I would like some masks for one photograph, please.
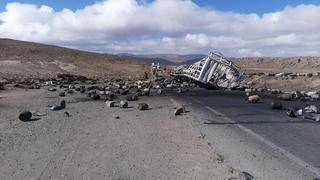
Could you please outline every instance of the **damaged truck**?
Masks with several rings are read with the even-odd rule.
[[[200,83],[206,86],[211,86],[216,88],[229,89],[235,88],[239,86],[241,75],[239,68],[231,61],[226,58],[222,53],[215,51],[217,52],[210,52],[208,56],[197,62],[188,66],[184,66],[183,68],[179,67],[179,71],[180,71],[182,76],[188,77],[198,83]]]

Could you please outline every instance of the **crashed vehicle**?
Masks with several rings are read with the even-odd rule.
[[[197,62],[191,65],[190,65],[183,69],[182,75],[201,83],[218,88],[229,89],[235,88],[239,86],[240,80],[241,75],[238,67],[234,63],[229,60],[221,53],[216,51],[217,52],[210,52],[208,56]]]

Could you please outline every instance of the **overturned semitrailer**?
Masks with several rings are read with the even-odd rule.
[[[204,84],[218,88],[224,88],[228,89],[235,88],[239,86],[240,78],[241,75],[238,67],[232,62],[225,57],[222,53],[218,52],[210,52],[208,56],[197,62],[191,65],[190,65],[183,69],[182,75]]]

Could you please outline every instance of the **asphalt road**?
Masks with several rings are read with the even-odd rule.
[[[282,158],[287,158],[279,164],[287,170],[286,175],[281,175],[284,171],[280,169],[276,176],[269,174],[269,178],[276,179],[284,179],[287,174],[291,173],[290,166],[295,166],[292,171],[295,174],[286,178],[301,179],[308,179],[319,175],[320,159],[319,153],[320,151],[320,140],[319,135],[320,123],[305,119],[290,118],[286,116],[285,110],[270,110],[269,105],[270,101],[278,97],[268,94],[260,94],[262,103],[252,104],[246,102],[245,96],[244,92],[232,91],[225,91],[196,89],[186,93],[180,94],[173,93],[173,97],[187,105],[196,114],[202,114],[200,118],[203,123],[207,124],[205,134],[208,140],[218,146],[225,156],[231,156],[231,158],[238,158],[238,161],[246,161],[237,156],[243,156],[233,152],[225,150],[230,148],[236,151],[239,146],[235,147],[234,139],[240,136],[245,136],[247,137],[238,141],[245,141],[246,150],[243,150],[244,153],[250,152],[250,144],[254,144],[261,143],[255,150],[265,151],[263,157],[267,152],[273,160],[266,164],[264,160],[259,163],[265,168],[267,165],[271,170],[274,166],[274,162]],[[289,101],[282,101],[284,107],[303,107],[309,102]],[[242,131],[245,135],[238,135],[227,138],[234,131]],[[256,143],[246,142],[251,135]],[[244,164],[238,162],[238,166],[245,169]],[[245,165],[250,164],[253,160],[249,160]],[[250,169],[260,166],[256,164]],[[264,170],[263,174],[259,177],[266,175]],[[269,172],[275,173],[274,169]],[[224,142],[220,141],[224,138]],[[302,174],[304,176],[297,177]],[[270,151],[265,150],[270,148]],[[236,165],[231,163],[234,167]],[[220,134],[216,133],[220,131]]]

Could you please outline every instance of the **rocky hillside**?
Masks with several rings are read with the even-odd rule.
[[[249,58],[239,58],[235,60],[236,64],[240,67],[242,71],[251,72],[316,72],[320,71],[320,57],[289,57],[285,58],[275,57],[251,57]]]
[[[113,55],[87,52],[71,49],[54,46],[35,43],[19,41],[7,39],[0,39],[0,78],[5,79],[11,79],[24,77],[41,78],[53,76],[59,73],[67,73],[90,76],[113,76],[136,77],[141,75],[146,71],[148,71],[149,66],[138,62],[131,59]]]

